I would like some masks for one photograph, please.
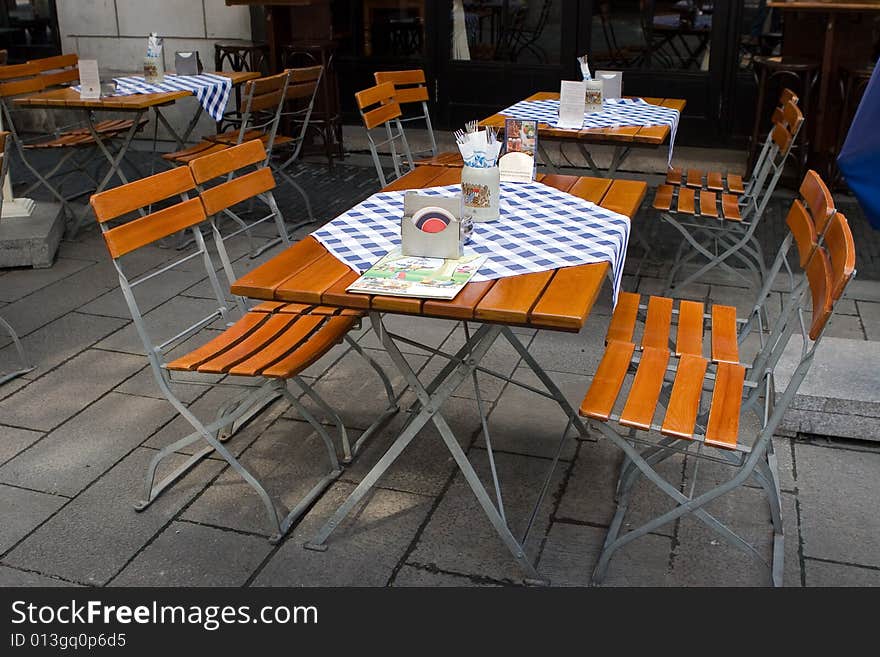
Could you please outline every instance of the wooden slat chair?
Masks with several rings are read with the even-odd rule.
[[[728,172],[724,173],[717,171],[704,172],[696,169],[684,170],[680,167],[672,167],[667,171],[666,184],[674,186],[684,186],[699,190],[711,191],[721,194],[726,194],[739,196],[751,192],[753,178],[745,184],[741,175]],[[798,104],[798,97],[790,90],[786,88],[781,92],[778,106],[774,109],[771,125],[786,122],[785,109],[788,103]],[[755,170],[759,170],[768,153],[773,142],[769,133],[756,161]]]
[[[275,183],[271,170],[264,165],[266,154],[260,141],[255,140],[191,161],[189,165],[204,208],[211,221],[211,229],[225,275],[230,286],[238,278],[225,246],[225,242],[245,232],[251,239],[251,229],[263,222],[274,220],[279,236],[260,248],[258,253],[280,242],[289,247],[290,240],[280,211],[272,193]],[[341,438],[344,462],[349,462],[376,431],[380,429],[398,409],[392,386],[382,367],[365,352],[347,332],[344,338],[350,350],[357,352],[377,372],[388,398],[388,405],[379,417],[359,437],[355,444],[351,445],[345,426],[329,405],[308,386],[304,388],[308,394],[336,424]],[[339,311],[317,304],[289,304],[273,302],[263,302],[250,309],[254,312],[349,317],[359,322],[365,313],[357,311]],[[269,215],[248,224],[231,208],[257,197],[261,198],[270,210]],[[231,216],[239,228],[230,232],[223,230],[219,219],[222,213]],[[237,298],[238,305],[244,311],[248,310],[248,299]],[[258,168],[248,172],[241,171],[253,166]]]
[[[742,363],[736,350],[735,308],[715,305],[707,323],[703,303],[650,296],[644,328],[637,337],[638,295],[622,294],[609,325],[606,349],[579,413],[626,454],[617,485],[618,506],[593,575],[594,582],[602,582],[614,551],[634,540],[690,513],[730,543],[765,562],[763,554],[706,510],[708,503],[751,481],[761,486],[769,502],[774,536],[771,563],[772,584],[782,585],[783,529],[776,462],[771,438],[810,366],[832,310],[855,272],[855,250],[849,226],[841,213],[831,215],[823,245],[810,238],[812,217],[809,212],[794,212],[789,221],[802,258],[805,283],[792,290],[775,325],[750,366]],[[711,459],[734,469],[733,477],[702,492],[685,494],[659,474],[656,466],[674,454],[684,452],[697,459]],[[634,484],[642,474],[676,502],[676,507],[621,535]],[[773,372],[794,333],[800,332],[804,346],[789,382],[778,395]],[[752,436],[740,427],[743,414],[748,411],[755,413],[759,427]],[[804,323],[804,311],[814,309],[809,327]],[[709,325],[709,339],[704,339],[705,324]],[[669,346],[675,326],[674,348]],[[641,452],[635,444],[648,445]]]
[[[96,141],[88,129],[80,124],[58,128],[52,122],[49,134],[41,135],[34,139],[24,137],[18,129],[15,116],[22,111],[13,106],[13,98],[43,91],[52,87],[74,83],[78,80],[77,55],[61,55],[14,65],[0,66],[0,110],[5,128],[10,132],[17,152],[24,165],[37,180],[22,193],[26,196],[39,186],[44,186],[61,205],[67,215],[72,218],[76,217],[68,203],[69,199],[60,191],[65,179],[73,173],[80,173],[96,182],[87,167],[96,149]],[[108,120],[95,123],[95,129],[102,139],[109,142],[130,130],[134,124],[131,120]],[[40,171],[32,162],[28,153],[39,150],[65,151],[47,172]],[[73,164],[72,170],[65,173],[58,174],[68,162]],[[49,180],[61,174],[61,181],[54,186]],[[141,120],[136,129],[142,129],[146,122]],[[54,112],[47,115],[50,121],[54,121]]]
[[[201,198],[187,198],[197,190],[189,167],[180,167],[91,196],[90,201],[119,278],[121,288],[156,381],[165,399],[192,425],[194,432],[157,451],[146,472],[145,497],[135,508],[142,510],[202,459],[215,451],[255,490],[264,505],[273,532],[271,541],[278,541],[305,510],[341,473],[334,442],[324,427],[287,387],[291,379],[304,391],[311,388],[298,374],[325,354],[357,323],[357,317],[347,314],[244,313],[239,320],[232,323],[229,308],[199,226],[208,220]],[[291,511],[270,497],[260,482],[230,452],[222,442],[276,398],[283,397],[310,423],[323,442],[329,463],[328,470]],[[217,304],[209,314],[162,342],[156,342],[137,304],[136,286],[183,264],[201,259]],[[191,230],[197,250],[147,274],[131,280],[126,273],[126,255],[182,230]],[[205,383],[232,386],[241,391],[221,407],[213,421],[203,422],[175,395],[173,373],[189,382],[208,376]],[[166,458],[199,440],[208,443],[158,483],[154,483],[157,469]],[[228,328],[189,353],[172,357],[170,352],[218,320],[227,323]],[[125,221],[134,213],[168,201],[175,203],[163,209]],[[215,375],[234,375],[247,381],[226,379],[217,383]],[[225,248],[221,240],[216,248]]]
[[[803,116],[793,101],[788,101],[784,111],[787,120],[775,125],[769,137],[772,143],[760,169],[756,169],[749,193],[739,197],[710,190],[698,190],[685,186],[660,185],[654,198],[653,207],[660,212],[661,219],[678,230],[683,237],[674,265],[670,269],[667,281],[667,291],[697,281],[710,270],[719,267],[750,285],[762,286],[766,275],[766,267],[760,245],[754,235],[784,168],[788,154],[803,122]],[[681,282],[677,282],[677,275],[697,256],[707,261]],[[728,263],[734,260],[739,261],[754,277],[753,281]]]
[[[414,169],[413,157],[400,120],[402,115],[400,105],[396,102],[394,84],[386,82],[354,94],[365,127],[371,154],[381,187],[385,187],[389,183]],[[387,178],[379,156],[379,147],[388,145],[393,166],[394,177],[389,182]],[[372,130],[381,127],[385,128],[387,139],[377,142],[373,139]],[[398,152],[398,141],[402,152]]]
[[[0,325],[9,335],[12,340],[21,364],[8,371],[0,370],[0,385],[29,372],[34,369],[27,357],[19,338],[16,332],[9,322],[0,315]],[[3,130],[0,134],[0,189],[2,189],[8,170],[9,155],[12,141],[10,132]],[[0,193],[0,223],[2,223],[2,213],[3,195]]]
[[[413,157],[428,156],[416,161],[415,165],[432,165],[459,168],[464,165],[460,153],[456,151],[439,153],[429,111],[430,96],[426,83],[425,71],[418,69],[408,70],[374,72],[374,78],[377,85],[389,82],[394,85],[394,99],[401,107],[403,113],[408,105],[417,108],[417,113],[404,115],[400,118],[401,124],[405,127],[407,123],[423,122],[428,134],[430,148],[424,151],[413,151]]]

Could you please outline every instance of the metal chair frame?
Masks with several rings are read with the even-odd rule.
[[[229,321],[230,309],[217,276],[215,264],[210,255],[199,227],[208,219],[200,203],[198,216],[189,225],[197,249],[153,271],[130,281],[118,256],[111,255],[125,300],[142,343],[154,377],[164,397],[193,427],[193,432],[158,451],[149,464],[145,478],[144,499],[134,506],[139,511],[145,509],[175,482],[205,457],[215,451],[258,493],[274,532],[270,540],[277,542],[312,503],[342,472],[333,441],[325,428],[288,388],[286,380],[256,376],[259,385],[172,378],[165,366],[167,352],[218,319]],[[329,469],[292,509],[287,509],[271,498],[263,486],[225,446],[224,442],[249,420],[279,397],[284,397],[314,429],[326,447]],[[217,309],[160,344],[154,342],[143,319],[134,292],[137,286],[182,264],[198,258],[202,260],[217,303]],[[240,388],[242,392],[221,406],[212,422],[202,421],[176,396],[171,387],[171,383],[224,385]],[[152,176],[156,189],[149,202],[178,198],[181,204],[189,200],[189,193],[196,190],[195,183],[187,169],[177,169]],[[180,449],[201,441],[207,442],[207,446],[196,452],[159,482],[155,483],[156,473],[161,463]],[[95,195],[91,202],[106,238],[112,230],[107,221],[129,213],[115,209],[110,217],[104,205],[99,211],[100,195]],[[129,251],[160,239],[159,234],[170,232],[157,221],[155,235]],[[317,395],[300,376],[293,376],[294,382],[310,396]],[[179,176],[178,171],[185,171],[190,183],[183,186],[177,178],[168,183],[170,174]],[[224,249],[223,239],[214,243],[221,253]],[[103,194],[127,191],[122,187]],[[152,214],[138,220],[149,221]]]
[[[809,274],[797,283],[793,278],[780,315],[747,371],[740,414],[750,411],[755,413],[761,425],[751,446],[738,442],[735,450],[719,448],[704,441],[709,410],[703,405],[697,419],[696,431],[691,439],[663,435],[657,442],[636,438],[634,429],[623,427],[625,434],[603,422],[589,419],[590,425],[623,451],[625,455],[616,489],[617,508],[593,574],[593,581],[598,584],[604,579],[612,556],[620,548],[640,537],[686,515],[693,515],[730,544],[770,566],[772,585],[782,586],[784,543],[780,489],[772,438],[801,383],[807,374],[836,303],[854,274],[854,249],[846,253],[846,258],[835,261],[836,254],[811,239],[806,246],[798,240],[800,262]],[[708,503],[753,480],[760,486],[769,503],[773,535],[772,557],[769,565],[757,549],[706,510]],[[674,509],[620,535],[634,486],[640,476],[645,476],[677,504]],[[692,487],[688,493],[682,492],[657,471],[657,465],[674,454],[683,452],[696,458]],[[776,367],[790,339],[799,331],[802,339],[801,355],[790,380],[778,396],[774,376]],[[695,495],[700,460],[711,460],[731,466],[738,471],[730,479],[702,493]],[[803,316],[811,300],[815,308],[822,301],[825,310],[808,327]],[[787,254],[794,240],[790,232],[781,246],[776,261],[779,265],[788,267]],[[660,397],[660,406],[668,406],[672,383],[667,377],[677,370],[670,364]],[[839,235],[847,234],[850,247],[852,238],[844,216],[838,213],[827,224],[836,222]],[[826,284],[834,280],[832,289],[816,290],[816,279]],[[651,424],[650,431],[661,432],[660,424]],[[647,449],[637,450],[635,444],[648,444]],[[639,360],[635,359],[630,365],[630,374]],[[612,414],[609,419],[616,422],[621,416]],[[763,304],[763,290],[757,300]],[[711,372],[706,379],[711,380],[715,377]],[[805,214],[809,223],[814,218]]]

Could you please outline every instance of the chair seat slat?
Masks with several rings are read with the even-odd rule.
[[[709,361],[699,356],[686,354],[680,358],[677,368],[668,406],[661,429],[661,434],[683,438],[692,438],[697,417],[699,410],[704,378]]]
[[[705,439],[706,444],[729,449],[735,449],[737,444],[743,385],[745,376],[745,367],[739,364],[721,363],[717,369]]]
[[[643,349],[652,347],[667,350],[670,333],[673,305],[673,299],[665,297],[653,296],[649,299],[646,319],[641,344]]]
[[[580,407],[580,414],[584,416],[605,421],[609,419],[629,366],[635,347],[633,343],[613,341],[608,346],[599,365],[590,387]]]
[[[695,194],[694,190],[690,188],[682,187],[679,191],[677,206],[677,211],[691,215],[695,214]]]
[[[716,362],[739,363],[737,334],[736,311],[734,306],[712,305],[711,335],[712,347],[712,360]]]
[[[639,308],[640,295],[634,293],[624,292],[620,292],[618,296],[618,301],[613,313],[606,335],[606,342],[616,341],[627,342],[632,342],[637,315]]]
[[[263,371],[261,375],[273,378],[288,378],[304,370],[326,353],[329,348],[343,339],[345,335],[353,326],[357,318],[341,316],[330,318],[319,331],[313,333],[307,341],[293,352]]]
[[[659,186],[656,191],[653,203],[653,207],[656,209],[665,211],[671,208],[673,197],[673,186],[664,184]]]
[[[657,348],[649,347],[644,349],[633,383],[619,421],[621,425],[629,426],[644,430],[648,430],[651,426],[664,380],[670,352],[664,348]]]
[[[702,356],[702,343],[704,306],[701,302],[689,301],[681,301],[679,308],[679,314],[676,341],[676,355],[688,354]]]

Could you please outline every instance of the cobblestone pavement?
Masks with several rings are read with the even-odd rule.
[[[17,329],[37,369],[0,389],[0,585],[205,585],[300,586],[307,585],[476,586],[520,584],[522,575],[492,531],[435,432],[425,428],[351,518],[331,537],[327,552],[305,551],[302,546],[380,456],[404,418],[397,416],[278,546],[269,543],[257,497],[219,459],[208,458],[143,514],[134,513],[145,465],[158,448],[183,435],[185,427],[160,396],[138,345],[107,254],[98,233],[91,228],[74,241],[64,241],[52,269],[0,271],[0,311]],[[880,475],[880,449],[874,445],[801,434],[775,438],[780,461],[786,540],[786,586],[880,585],[880,524],[875,483]],[[613,482],[620,455],[607,441],[569,440],[527,546],[531,560],[556,585],[586,585],[613,509]],[[686,518],[632,543],[613,559],[607,585],[765,585],[767,569],[717,540],[700,523]],[[484,387],[507,514],[512,526],[523,527],[565,422],[552,405],[517,388],[486,381]],[[316,480],[319,451],[314,431],[285,404],[276,403],[231,439],[230,446],[276,495],[289,502]],[[580,335],[522,332],[522,340],[572,401],[580,402],[596,367],[611,306],[606,291]],[[381,406],[381,392],[368,378],[360,360],[338,347],[306,373],[356,433]],[[339,165],[332,174],[320,166],[309,166],[300,175],[324,221],[376,189],[371,169]],[[757,488],[743,488],[711,509],[738,531],[757,540],[767,557],[770,549],[769,514]],[[484,481],[489,482],[485,445],[472,393],[463,385],[446,405],[446,416]],[[204,305],[208,287],[194,268],[177,274],[150,292],[149,312],[184,315]],[[832,335],[878,341],[878,284],[863,282],[831,327]],[[454,346],[462,339],[462,328],[451,322],[393,318],[394,328],[436,345]],[[750,291],[715,280],[686,293],[747,307]],[[229,393],[194,385],[185,399],[200,417],[211,417]],[[633,256],[625,286],[648,293],[658,291],[663,265],[649,264],[636,274]],[[857,227],[862,275],[876,279],[877,237]],[[685,492],[695,483],[694,459],[683,456],[671,460],[663,471]],[[660,508],[665,499],[647,483],[637,492],[629,524]],[[492,365],[528,382],[530,376],[513,350],[500,348],[491,354]],[[174,257],[174,250],[149,247],[134,264],[145,273]],[[278,253],[276,248],[251,261],[243,244],[232,244],[239,273]],[[360,329],[358,339],[381,363],[389,363],[370,332]],[[702,463],[696,488],[723,475],[717,465]],[[762,239],[773,241],[785,201],[783,196]],[[289,217],[299,212],[297,201],[281,189],[281,205]],[[437,367],[423,353],[406,356],[422,371]],[[0,339],[0,371],[11,361],[12,347]]]

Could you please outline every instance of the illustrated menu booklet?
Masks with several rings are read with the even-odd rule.
[[[453,299],[456,295],[469,281],[485,261],[487,256],[478,254],[466,248],[463,257],[456,259],[429,258],[402,255],[401,250],[397,248],[389,252],[351,285],[347,288],[347,292],[439,299]]]

